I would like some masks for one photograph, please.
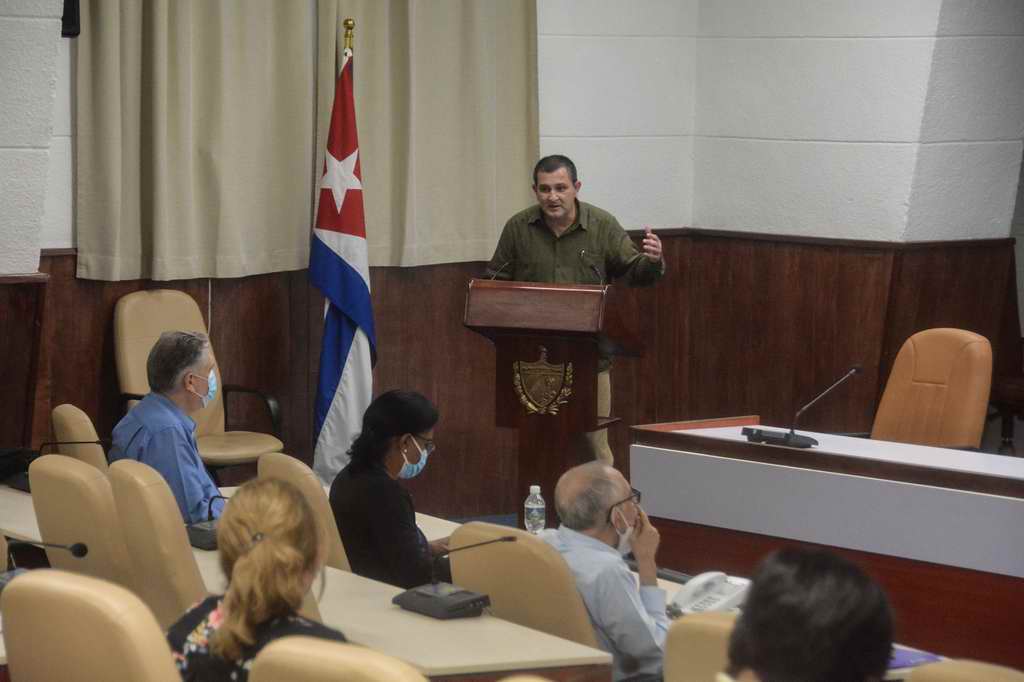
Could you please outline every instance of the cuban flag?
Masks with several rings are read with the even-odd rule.
[[[314,471],[328,485],[348,462],[347,451],[360,430],[363,415],[372,398],[372,368],[376,354],[376,341],[372,311],[358,141],[354,107],[352,51],[347,48],[336,84],[316,221],[312,236],[309,272],[311,281],[325,296],[325,320],[315,407],[315,430]]]

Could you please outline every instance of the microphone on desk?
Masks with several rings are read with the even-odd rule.
[[[49,548],[62,549],[69,552],[73,556],[77,558],[84,558],[88,553],[88,548],[86,544],[81,542],[77,542],[69,544],[65,544],[19,540],[11,540],[8,544],[9,548],[19,546],[33,546],[43,548]]]
[[[431,583],[407,590],[397,595],[392,599],[392,603],[406,610],[439,619],[448,619],[479,616],[490,603],[489,596],[460,588],[449,583],[437,581],[437,566],[440,559],[454,553],[502,542],[515,542],[517,537],[509,535],[452,549],[434,558],[431,564]]]
[[[596,275],[602,287],[605,284],[603,275],[597,267],[588,257],[585,249],[581,249],[578,254],[580,260],[592,270]]]
[[[794,433],[800,417],[811,407],[851,377],[862,372],[864,367],[856,363],[846,373],[808,403],[797,410],[792,421],[790,430],[786,432],[758,429],[747,427],[742,430],[742,434],[746,436],[749,442],[764,443],[800,448],[808,448],[818,445],[818,441],[811,437]]]

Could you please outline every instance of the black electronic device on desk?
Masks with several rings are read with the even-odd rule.
[[[864,370],[861,365],[854,365],[840,378],[812,400],[797,411],[792,422],[791,428],[787,431],[765,429],[748,427],[744,427],[741,432],[746,438],[748,442],[776,445],[798,448],[810,448],[819,444],[817,440],[809,436],[798,434],[794,431],[802,414],[824,397],[852,376],[860,373]]]
[[[431,583],[409,589],[397,595],[392,599],[392,603],[406,610],[438,619],[450,619],[480,616],[485,608],[491,605],[489,595],[477,593],[448,583],[436,581],[436,568],[438,560],[453,553],[500,542],[513,542],[517,539],[511,535],[453,549],[446,553],[435,558],[431,565],[434,578]]]
[[[186,524],[186,530],[190,545],[198,549],[209,550],[216,550],[218,546],[217,543],[217,520],[213,518],[212,507],[213,502],[217,499],[229,500],[229,498],[219,495],[212,496],[208,504],[208,520],[190,524]]]

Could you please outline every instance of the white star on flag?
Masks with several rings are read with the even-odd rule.
[[[358,148],[347,157],[339,162],[328,150],[326,154],[326,170],[319,187],[331,190],[338,214],[340,213],[347,190],[362,190],[360,179],[354,173],[358,152]]]

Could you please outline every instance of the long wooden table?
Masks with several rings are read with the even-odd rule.
[[[805,450],[746,442],[740,430],[759,421],[754,417],[704,421],[634,426],[630,458],[631,482],[644,493],[644,505],[662,535],[660,559],[666,566],[689,573],[714,569],[749,576],[766,553],[785,545],[826,546],[860,564],[886,588],[896,612],[898,639],[908,645],[957,657],[970,657],[1024,668],[1024,650],[1019,645],[1024,618],[1024,460],[995,455],[812,433],[821,445]]]
[[[462,682],[495,680],[516,672],[533,672],[555,680],[561,679],[606,681],[611,679],[611,656],[605,652],[511,623],[486,614],[478,618],[440,621],[405,611],[391,604],[391,598],[402,589],[328,567],[325,571],[324,591],[318,603],[324,623],[341,630],[349,640],[404,660],[432,679],[442,680],[457,679]],[[0,534],[36,542],[41,539],[30,495],[0,485]],[[193,549],[206,588],[212,593],[221,593],[225,587],[216,552]],[[448,537],[460,524],[418,513],[416,521],[429,540]],[[0,667],[6,662],[5,651],[0,637]],[[234,489],[223,489],[228,497]]]

